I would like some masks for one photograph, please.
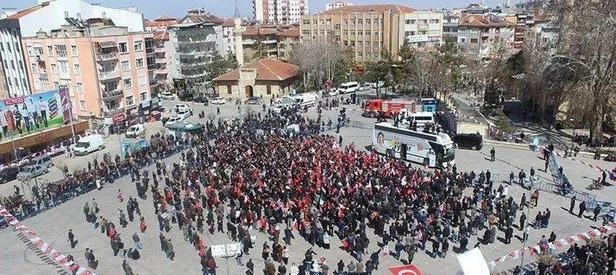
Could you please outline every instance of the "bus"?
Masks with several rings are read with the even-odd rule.
[[[343,83],[339,86],[338,90],[340,94],[352,93],[357,91],[359,87],[359,83],[357,82],[345,82],[347,83]]]
[[[454,143],[448,135],[444,133],[430,133],[415,131],[402,127],[397,127],[390,123],[385,122],[375,124],[373,130],[372,144],[377,153],[397,158],[398,159],[409,161],[435,168],[445,168],[453,166],[455,157],[455,147]]]

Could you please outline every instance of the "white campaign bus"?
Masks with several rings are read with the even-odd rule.
[[[418,163],[432,167],[436,167],[445,168],[454,164],[455,154],[454,143],[448,135],[444,133],[426,133],[412,130],[402,127],[396,127],[390,123],[376,123],[373,129],[372,143],[374,148],[378,153],[404,160]]]
[[[343,83],[339,86],[338,90],[340,94],[352,93],[357,91],[359,87],[359,83],[357,82],[345,82],[347,83]]]

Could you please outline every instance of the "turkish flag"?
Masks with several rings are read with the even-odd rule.
[[[422,274],[420,270],[414,265],[412,264],[407,264],[409,265],[404,265],[392,267],[388,268],[393,275],[420,275]]]

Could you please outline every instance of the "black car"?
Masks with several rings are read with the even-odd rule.
[[[457,134],[452,137],[452,141],[457,145],[457,148],[463,149],[480,150],[483,146],[483,137],[479,134]]]
[[[205,103],[203,104],[208,105],[208,99],[204,94],[201,94],[194,96],[192,99],[193,102],[201,103]]]
[[[16,179],[18,172],[19,174],[19,169],[16,167],[7,167],[1,170],[0,171],[0,184],[3,184],[11,181]]]
[[[252,105],[257,105],[261,104],[261,98],[259,97],[252,97],[248,98],[245,102],[245,104]]]

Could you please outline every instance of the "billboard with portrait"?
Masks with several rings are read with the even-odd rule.
[[[11,137],[18,137],[43,130],[50,127],[58,126],[70,121],[71,106],[67,89],[39,92],[31,95],[8,98],[0,100],[0,123],[2,138]]]

